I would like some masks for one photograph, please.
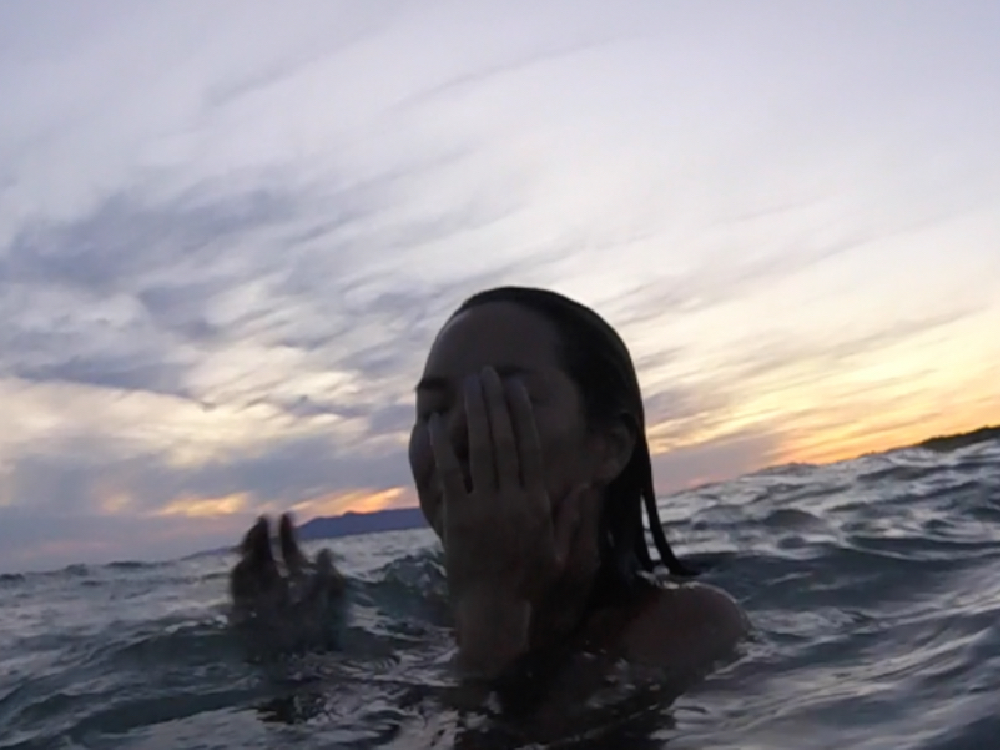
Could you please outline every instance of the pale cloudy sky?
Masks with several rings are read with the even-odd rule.
[[[413,384],[436,326],[467,293],[500,283],[546,284],[593,304],[624,332],[641,367],[662,491],[783,462],[832,460],[1000,419],[1000,3],[973,2],[567,0],[560,2],[205,1],[147,3],[62,0],[0,5],[0,570],[82,561],[171,556],[233,541],[256,511],[294,506],[301,516],[411,502],[405,456]]]

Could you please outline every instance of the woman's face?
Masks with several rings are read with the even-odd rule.
[[[411,433],[409,457],[421,509],[429,524],[441,535],[440,516],[442,497],[428,436],[428,418],[435,413],[443,417],[457,456],[469,477],[467,425],[462,396],[462,382],[467,376],[479,374],[487,366],[493,366],[502,378],[521,378],[531,400],[543,454],[547,487],[554,512],[567,495],[582,483],[593,481],[595,441],[589,430],[579,389],[562,369],[555,327],[539,314],[512,303],[494,302],[474,307],[453,318],[440,332],[431,348],[416,394],[416,420]]]

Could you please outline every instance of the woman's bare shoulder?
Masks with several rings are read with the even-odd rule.
[[[686,673],[706,674],[718,663],[735,655],[737,647],[747,634],[749,626],[746,616],[735,600],[722,589],[702,584],[691,583],[680,585],[669,584],[658,586],[624,631],[622,646],[628,660]]]

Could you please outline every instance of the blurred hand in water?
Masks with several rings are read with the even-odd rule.
[[[285,651],[333,647],[340,620],[345,590],[345,579],[335,567],[331,550],[323,549],[312,562],[300,548],[290,514],[285,513],[277,521],[280,559],[275,557],[270,530],[271,520],[262,515],[246,533],[239,547],[240,559],[230,572],[231,623],[252,637],[259,647],[272,651]]]

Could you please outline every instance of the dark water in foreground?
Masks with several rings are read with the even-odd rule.
[[[729,590],[746,606],[757,631],[743,658],[667,709],[648,709],[632,723],[651,737],[653,747],[757,750],[952,750],[1000,748],[1000,444],[993,442],[942,455],[910,450],[826,467],[792,466],[663,500],[664,520],[683,554],[717,563],[706,579]],[[448,680],[443,665],[450,646],[434,597],[442,588],[440,565],[430,535],[421,531],[342,540],[333,544],[353,582],[355,599],[343,655],[250,665],[223,626],[226,557],[210,557],[156,565],[120,564],[0,578],[0,748],[65,748],[450,747],[458,733],[456,715],[436,702],[433,691]]]

